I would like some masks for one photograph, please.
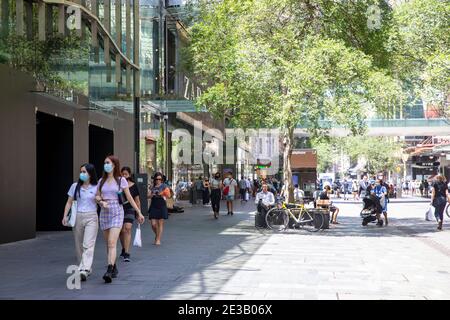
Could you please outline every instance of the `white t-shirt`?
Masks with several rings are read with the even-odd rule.
[[[80,188],[80,194],[77,194],[77,212],[83,213],[92,212],[97,212],[97,205],[95,199],[96,194],[97,190],[97,185],[93,186],[94,185],[90,185],[86,190],[82,185]],[[77,183],[73,183],[68,191],[68,195],[73,198],[74,198]]]
[[[235,179],[225,178],[227,179],[224,179],[223,183],[225,187],[230,185],[228,195],[233,196],[235,195],[235,189],[237,185],[237,183]]]

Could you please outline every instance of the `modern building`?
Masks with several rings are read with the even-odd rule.
[[[192,131],[196,120],[201,122],[207,127],[224,128],[221,123],[214,122],[207,113],[198,113],[191,100],[201,93],[201,89],[180,70],[179,52],[189,39],[182,21],[182,3],[172,1],[146,0],[0,0],[0,93],[2,97],[0,112],[2,156],[0,160],[1,173],[4,177],[1,188],[0,243],[33,238],[37,231],[66,230],[60,224],[68,187],[77,178],[80,166],[87,162],[94,163],[100,174],[104,158],[111,153],[121,158],[121,164],[132,167],[136,172],[151,174],[157,170],[165,172],[170,179],[173,174],[171,159],[171,131],[184,127]],[[206,173],[208,168],[201,163],[198,170]]]

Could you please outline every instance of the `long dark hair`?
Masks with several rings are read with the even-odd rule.
[[[98,179],[95,167],[93,164],[87,163],[80,166],[80,171],[84,166],[90,177],[90,181],[89,179],[91,185],[96,186],[98,183]],[[79,178],[75,191],[74,196],[75,198],[78,193],[78,197],[82,196],[81,195],[80,192],[81,186],[85,183],[80,179]]]
[[[114,155],[110,155],[105,158],[106,159],[108,159],[113,163],[114,167],[113,172],[113,176],[115,179],[119,184],[120,185],[121,174],[120,167],[120,163],[119,159],[115,156]],[[103,172],[102,179],[100,183],[99,190],[101,194],[101,192],[102,188],[106,181],[108,177],[108,173],[104,171]]]
[[[133,183],[135,183],[134,174],[132,172],[130,167],[126,166],[125,166],[121,169],[121,173],[124,173],[122,172],[126,171],[128,172],[130,177],[127,179]]]

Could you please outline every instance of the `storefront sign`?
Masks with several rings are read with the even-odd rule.
[[[440,165],[440,162],[419,162],[415,164],[418,166],[429,167],[436,167]]]

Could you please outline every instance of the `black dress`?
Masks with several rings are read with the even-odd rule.
[[[156,220],[164,219],[168,219],[168,210],[167,206],[166,201],[162,196],[156,195],[154,194],[159,194],[164,191],[164,189],[168,187],[166,185],[162,184],[159,188],[154,186],[151,190],[153,196],[151,200],[151,204],[148,213],[149,211],[149,218],[152,219],[158,219]]]

